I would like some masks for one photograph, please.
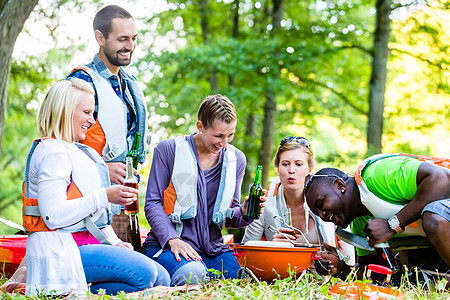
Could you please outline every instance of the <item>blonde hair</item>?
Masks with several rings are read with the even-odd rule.
[[[42,137],[55,138],[58,140],[63,140],[69,142],[73,142],[72,118],[73,116],[74,110],[82,93],[87,93],[94,96],[94,90],[92,86],[84,80],[73,78],[74,79],[60,81],[51,87],[40,107],[37,116],[37,128],[38,134]]]
[[[284,143],[282,142],[280,146],[278,147],[274,160],[274,164],[276,168],[278,168],[281,154],[287,151],[293,150],[296,149],[300,149],[304,151],[307,155],[307,162],[310,169],[313,169],[315,162],[313,150],[311,145],[307,146],[303,143],[298,142],[297,139],[293,139],[289,141]]]
[[[232,121],[237,120],[237,117],[234,105],[227,97],[219,94],[211,95],[206,97],[201,104],[198,111],[198,120],[202,122],[202,123],[205,128],[209,128],[216,119],[227,123],[231,123]]]

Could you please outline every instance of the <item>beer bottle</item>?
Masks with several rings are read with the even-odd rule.
[[[391,269],[393,273],[399,271],[399,267],[394,257],[392,250],[387,242],[382,242],[384,243],[378,243],[374,245],[374,248],[377,256],[381,264]]]
[[[128,153],[127,152],[127,157],[132,157],[132,166],[135,168],[133,169],[137,169],[139,161],[139,154],[138,150],[141,133],[137,132],[136,132],[134,136],[134,138],[132,146]]]
[[[286,207],[284,211],[283,217],[284,219],[285,225],[289,225],[287,227],[291,226],[291,227],[293,226],[292,217],[292,212],[291,208]],[[296,230],[292,228],[290,228],[294,231],[292,231],[292,235],[293,235],[300,233]]]
[[[292,215],[291,208],[286,207],[285,209],[284,216],[284,220],[287,225],[291,226],[293,225],[292,222]]]
[[[138,183],[133,173],[133,168],[132,163],[133,159],[131,156],[127,156],[129,157],[126,157],[126,177],[124,180],[124,186],[129,186],[138,189]],[[138,213],[139,207],[138,202],[138,198],[136,201],[129,205],[125,205],[125,214],[130,215],[134,215]]]
[[[255,177],[254,182],[250,189],[246,218],[251,219],[259,219],[260,215],[261,208],[260,207],[260,197],[263,196],[263,189],[261,185],[261,180],[262,166],[258,164]]]

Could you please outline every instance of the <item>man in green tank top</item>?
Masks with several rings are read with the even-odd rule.
[[[450,170],[430,163],[422,161],[414,156],[395,155],[381,155],[367,159],[357,170],[354,178],[335,168],[325,168],[314,174],[307,184],[305,193],[307,202],[312,211],[326,221],[330,221],[339,226],[345,228],[349,225],[353,233],[367,238],[370,246],[386,241],[397,235],[401,234],[409,224],[411,228],[417,221],[422,221],[423,231],[442,259],[435,255],[441,262],[427,263],[427,269],[435,270],[437,264],[441,264],[447,271],[450,264],[450,211]],[[357,248],[358,262],[363,265],[371,263],[377,263],[377,259],[373,252]],[[396,205],[401,205],[395,210],[390,209]],[[428,258],[420,257],[424,261]]]

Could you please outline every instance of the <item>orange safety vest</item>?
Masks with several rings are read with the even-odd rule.
[[[174,166],[172,172],[172,176],[168,186],[164,192],[163,199],[163,207],[165,211],[174,225],[178,234],[181,235],[182,229],[182,220],[196,217],[197,211],[197,189],[198,163],[189,144],[184,137],[177,137],[175,140],[175,149]],[[223,156],[221,176],[213,213],[212,221],[222,229],[225,225],[226,219],[231,219],[233,216],[233,210],[231,207],[235,190],[236,182],[236,162],[235,147],[229,144]]]
[[[51,231],[55,231],[57,229],[49,229],[46,225],[41,216],[25,215],[25,206],[34,206],[38,207],[38,199],[32,199],[27,197],[25,191],[25,183],[23,183],[22,188],[23,210],[22,208],[23,216],[23,226],[25,227],[25,231],[28,232]],[[83,196],[75,184],[72,179],[67,189],[67,200],[77,199]]]
[[[88,194],[91,190],[110,185],[107,166],[99,155],[94,150],[87,146],[76,143],[75,145],[81,151],[71,152],[67,154],[74,168],[71,175],[70,183],[67,187],[66,195],[68,200],[76,199],[83,197],[83,191]],[[38,205],[38,199],[29,198],[29,170],[31,158],[37,146],[45,138],[35,140],[29,150],[26,163],[22,190],[23,208],[23,225],[27,232],[54,231],[48,228],[43,219],[40,213]],[[99,229],[111,224],[112,216],[110,209],[106,208],[92,213],[81,221],[62,229],[69,232],[74,232],[87,230],[103,244],[110,244]],[[81,160],[86,159],[85,156],[89,157],[94,163],[90,168],[85,170],[89,172],[98,172],[97,177],[90,177],[83,176],[83,171],[77,167]],[[81,186],[77,186],[76,181]],[[73,151],[68,148],[67,151]]]
[[[80,66],[73,69],[72,73],[81,70],[89,75],[95,88],[97,95],[96,107],[97,115],[96,122],[88,129],[85,139],[79,143],[87,145],[96,150],[99,155],[107,162],[124,162],[128,151],[127,136],[127,122],[126,115],[128,110],[126,106],[113,89],[108,81],[97,73],[95,70],[85,66]],[[139,143],[139,160],[142,164],[145,159],[145,143],[149,144],[148,136],[146,140],[147,120],[147,112],[143,94],[139,87],[135,78],[123,72],[123,75],[127,81],[129,90],[132,97],[131,101],[134,101],[134,106],[136,117],[137,132],[141,133],[141,139]],[[129,138],[128,142],[133,142]]]

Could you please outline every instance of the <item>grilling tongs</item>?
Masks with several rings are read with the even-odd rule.
[[[277,215],[275,215],[274,218],[275,220],[280,222],[286,227],[293,230],[295,232],[299,232],[302,236],[304,239],[306,243],[300,243],[291,241],[286,235],[275,228],[271,226],[268,228],[275,232],[277,232],[281,234],[287,238],[294,246],[311,247],[320,247],[323,245],[317,244],[313,244],[309,242],[309,241],[301,230],[286,223],[284,219],[281,217]]]

